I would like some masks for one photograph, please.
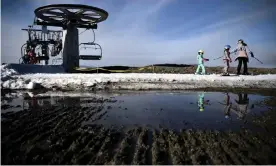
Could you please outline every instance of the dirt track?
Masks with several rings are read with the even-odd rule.
[[[125,129],[121,128],[104,128],[103,126],[95,125],[83,126],[82,123],[89,120],[93,122],[102,117],[106,113],[102,111],[101,106],[89,107],[69,107],[53,106],[46,109],[37,109],[36,111],[26,110],[15,113],[6,113],[1,116],[7,119],[1,122],[2,136],[1,146],[2,146],[1,164],[276,164],[276,138],[272,131],[268,132],[255,134],[248,131],[243,130],[238,133],[230,132],[183,130],[179,132],[176,132],[163,129],[160,131],[154,131],[144,128]]]

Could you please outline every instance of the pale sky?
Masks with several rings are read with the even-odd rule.
[[[1,19],[2,23],[1,30],[1,59],[2,63],[17,63],[20,56],[20,49],[27,39],[27,33],[20,30],[33,23],[34,15],[34,10],[38,7],[45,5],[61,3],[80,4],[90,5],[104,9],[110,14],[106,21],[99,23],[96,33],[96,42],[102,46],[103,50],[103,59],[100,61],[81,61],[82,65],[90,66],[101,65],[123,65],[142,66],[150,64],[165,63],[190,64],[196,64],[196,59],[197,51],[202,48],[205,52],[205,57],[211,59],[205,64],[208,66],[218,66],[223,65],[222,60],[212,60],[222,55],[224,45],[228,44],[235,48],[238,39],[244,39],[257,58],[264,62],[263,65],[254,59],[250,59],[249,66],[260,67],[276,67],[276,55],[275,51],[276,41],[276,0],[270,0],[175,0],[67,0],[2,0],[1,8]],[[80,35],[80,42],[88,42],[93,39],[92,32],[85,32]],[[237,66],[237,63],[232,63],[231,66]],[[48,29],[56,29],[49,26]],[[79,32],[84,31],[81,28]],[[38,26],[34,28],[42,28]],[[81,51],[82,54],[86,53]]]

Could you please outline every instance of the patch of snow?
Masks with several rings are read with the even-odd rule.
[[[28,83],[26,87],[26,89],[30,89],[29,90],[33,89],[37,89],[39,86],[39,84],[31,81],[31,82]]]
[[[9,65],[7,64],[4,65],[1,65],[1,80],[5,80],[9,78],[13,75],[15,75],[19,73],[14,70],[15,69],[9,68]]]
[[[40,68],[37,73],[33,74],[26,71],[23,74],[18,71],[18,68],[23,68],[17,66],[17,70],[10,67],[1,66],[1,75],[6,76],[6,80],[1,78],[1,87],[4,89],[33,89],[41,87],[44,87],[48,89],[71,89],[75,90],[84,89],[113,89],[144,90],[155,90],[159,89],[170,90],[175,90],[203,88],[218,88],[222,87],[237,88],[276,88],[276,74],[248,76],[239,75],[241,76],[234,76],[224,77],[216,74],[208,75],[180,74],[169,74],[135,73],[125,73],[103,74],[86,74],[76,73],[72,74],[64,73],[48,73],[41,68],[36,66],[33,68],[37,69]],[[55,68],[50,70],[55,72]],[[51,68],[51,66],[47,67]]]

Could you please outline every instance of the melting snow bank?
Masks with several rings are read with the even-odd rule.
[[[70,74],[62,73],[50,74],[45,72],[36,74],[27,74],[28,72],[21,73],[6,65],[1,65],[1,85],[2,89],[38,89],[42,88],[64,90],[82,90],[80,89],[91,90],[113,89],[122,90],[122,89],[129,90],[179,90],[205,88],[276,88],[276,75],[239,76],[233,76],[225,77],[218,75],[204,75],[182,74],[159,74],[137,73],[104,74]]]
[[[276,75],[241,76],[237,77],[235,76],[231,77],[222,77],[218,75],[212,75],[200,76],[189,74],[143,74],[133,73],[131,74],[33,74],[17,75],[13,75],[10,79],[2,80],[1,85],[2,89],[36,89],[41,88],[65,90],[90,89],[117,89],[140,90],[156,89],[177,90],[186,89],[209,88],[227,87],[232,88],[276,88]]]

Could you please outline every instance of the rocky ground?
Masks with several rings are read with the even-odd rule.
[[[226,131],[195,130],[185,129],[178,131],[174,131],[167,129],[154,130],[140,127],[134,128],[127,128],[123,126],[115,126],[108,128],[97,124],[83,125],[87,121],[94,122],[102,118],[105,112],[101,103],[106,102],[113,102],[106,100],[98,100],[99,105],[93,107],[73,106],[75,104],[59,106],[52,106],[31,110],[25,110],[17,112],[12,112],[2,113],[1,130],[2,137],[1,146],[1,164],[109,164],[276,164],[276,156],[275,111],[271,110],[265,115],[260,118],[256,118],[255,124],[261,126],[266,129],[261,133],[254,133],[248,130],[242,129],[238,132]],[[275,97],[258,104],[266,104],[271,105],[275,104]]]

